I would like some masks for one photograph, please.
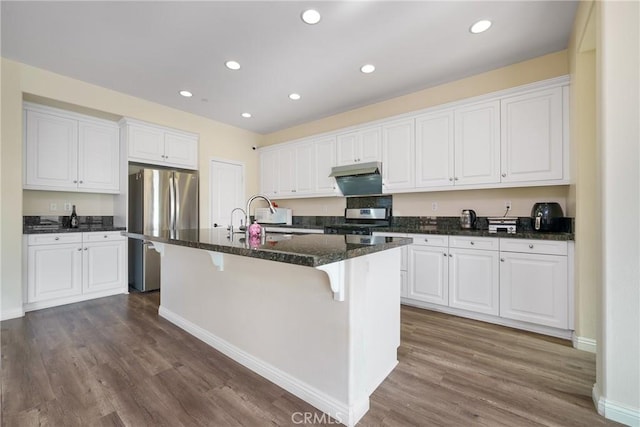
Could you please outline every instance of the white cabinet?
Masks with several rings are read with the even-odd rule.
[[[293,195],[296,191],[296,149],[292,146],[286,146],[276,151],[278,152],[278,166],[277,183],[278,187],[277,192],[280,197]]]
[[[414,300],[447,306],[449,302],[449,278],[447,236],[408,235],[413,238],[413,244],[408,247],[408,255],[407,264],[408,280],[407,297]]]
[[[375,126],[373,127],[365,128],[339,135],[337,135],[337,165],[343,165],[366,162],[381,161],[381,126]]]
[[[558,180],[563,178],[563,92],[561,87],[505,98],[501,100],[501,173],[502,182],[516,182]]]
[[[568,315],[568,281],[567,242],[545,242],[540,246],[538,241],[515,239],[501,239],[500,264],[500,317],[512,319],[563,329],[568,329],[569,322]]]
[[[453,186],[454,182],[454,114],[452,109],[418,116],[415,120],[415,155],[415,187],[421,189],[432,187],[440,187]]]
[[[315,190],[315,147],[312,143],[303,143],[295,146],[295,182],[294,191],[296,194],[301,196],[313,193]]]
[[[475,312],[493,315],[499,315],[499,265],[498,242],[496,238],[475,238],[452,236],[450,240],[449,257],[449,306]],[[484,249],[468,249],[471,247],[479,247]]]
[[[23,189],[89,192],[100,193],[119,193],[119,129],[115,123],[52,108],[24,103],[24,176]]]
[[[260,153],[260,163],[261,185],[261,193],[269,197],[278,197],[278,191],[279,187],[278,182],[278,150],[268,150]]]
[[[26,256],[27,288],[25,310],[31,310],[65,304],[108,295],[127,292],[126,239],[117,232],[92,232],[85,233],[34,234],[25,236],[27,258]]]
[[[500,183],[500,102],[496,100],[454,109],[455,111],[455,130],[454,143],[455,170],[454,179],[455,185],[486,184]]]
[[[329,176],[331,172],[331,168],[336,164],[336,137],[325,137],[314,141],[315,153],[315,195],[336,195],[336,185],[335,178]]]
[[[401,262],[400,271],[401,285],[400,294],[401,298],[406,298],[408,295],[408,256],[409,246],[401,246]],[[408,235],[403,233],[383,232],[374,232],[373,234],[374,236],[397,237],[407,237]]]
[[[123,135],[128,147],[128,161],[198,170],[198,135],[159,126],[131,119],[125,118],[120,121]]]
[[[415,130],[414,119],[408,119],[385,124],[382,128],[382,155],[383,193],[391,192],[401,189],[410,189],[415,187]]]

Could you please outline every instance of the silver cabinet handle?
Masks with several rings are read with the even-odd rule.
[[[83,180],[80,180],[79,183],[82,184],[83,182]]]
[[[78,183],[78,181],[76,180],[74,180],[73,183]]]
[[[453,255],[451,254],[449,254],[449,257],[453,257]]]
[[[59,237],[55,237],[54,240],[56,240],[56,241],[60,239]]]
[[[529,248],[532,249],[533,249],[534,245],[533,244],[529,244]]]
[[[453,177],[449,177],[449,181],[453,181]]]
[[[426,238],[423,240],[426,242],[428,242],[428,239]]]
[[[104,235],[104,238],[108,238],[108,235]]]
[[[444,255],[442,256],[447,257],[447,254],[445,253],[442,254]]]
[[[504,173],[500,176],[505,177],[506,177],[506,173]]]
[[[82,248],[78,248],[77,251],[82,251]]]
[[[89,249],[86,247],[85,246],[84,251],[87,251]]]
[[[472,240],[470,243],[471,245],[475,245],[475,244]]]
[[[456,181],[460,178],[457,177],[455,177],[454,180]]]
[[[505,259],[503,258],[500,259],[501,262],[505,262]]]

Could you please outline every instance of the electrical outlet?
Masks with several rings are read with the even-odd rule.
[[[437,211],[438,209],[438,203],[436,202],[432,202],[432,203],[431,207],[432,211]]]
[[[71,203],[67,202],[65,202],[64,205],[64,210],[69,212],[70,210],[71,212]]]
[[[49,210],[53,212],[53,211],[57,211],[57,204],[55,203],[50,203],[49,208]]]
[[[512,206],[512,204],[510,200],[508,200],[504,202],[504,208],[507,210],[511,210]]]

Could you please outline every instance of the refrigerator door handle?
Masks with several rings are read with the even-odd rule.
[[[178,181],[175,172],[173,176],[174,196],[174,219],[172,227],[175,230],[178,226],[178,222],[180,219],[181,210],[180,206],[181,202],[180,191],[180,185],[178,185]]]
[[[170,229],[175,229],[176,223],[176,204],[177,206],[176,199],[175,178],[172,173],[169,179],[170,201]]]

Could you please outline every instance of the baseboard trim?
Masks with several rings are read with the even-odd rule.
[[[577,336],[574,333],[572,340],[574,348],[585,351],[593,353],[597,353],[597,345],[596,340],[589,338]]]
[[[7,310],[2,310],[2,313],[0,317],[0,320],[5,321],[3,320],[8,320],[17,318],[24,317],[25,313],[24,309],[20,307],[21,308],[15,308]]]
[[[598,413],[608,419],[632,427],[640,427],[640,408],[630,408],[608,400],[601,395],[599,388],[595,383],[592,392],[592,397]]]
[[[221,338],[187,320],[162,306],[159,307],[159,315],[222,353],[251,370],[303,400],[307,402],[321,411],[328,414],[337,421],[350,427],[355,425],[369,409],[369,401],[368,397],[349,406],[340,402],[323,392],[297,379],[268,363],[251,355]]]

